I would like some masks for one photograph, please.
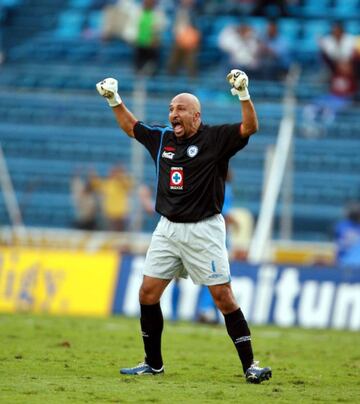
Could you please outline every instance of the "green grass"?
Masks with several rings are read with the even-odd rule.
[[[252,327],[256,358],[261,359],[263,365],[271,365],[273,369],[273,380],[259,385],[245,384],[235,349],[223,326],[208,326],[185,323],[173,324],[166,322],[163,340],[163,351],[166,367],[166,374],[162,376],[131,377],[118,375],[119,366],[133,365],[143,359],[138,320],[115,317],[107,319],[73,318],[25,315],[0,315],[0,403],[7,403],[170,403],[265,403],[360,402],[360,333],[324,330],[283,329],[272,327]]]

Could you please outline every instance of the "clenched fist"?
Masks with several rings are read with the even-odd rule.
[[[233,69],[227,76],[227,79],[231,86],[232,86],[231,91],[232,95],[236,95],[239,97],[240,101],[245,101],[250,99],[250,95],[248,89],[248,83],[249,81],[247,76],[245,72],[242,71],[237,69]]]
[[[121,104],[123,102],[122,101],[118,93],[118,82],[116,79],[112,78],[107,78],[96,84],[97,91],[98,91],[100,95],[107,99],[108,102],[111,107],[115,107]]]

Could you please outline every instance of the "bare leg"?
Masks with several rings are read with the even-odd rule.
[[[224,315],[233,312],[239,308],[239,306],[236,301],[232,291],[230,283],[225,284],[217,285],[210,286],[208,287],[216,305],[218,308]]]
[[[139,298],[140,304],[145,305],[150,305],[154,304],[159,303],[162,294],[167,286],[171,280],[167,280],[150,277],[145,275],[139,292]]]

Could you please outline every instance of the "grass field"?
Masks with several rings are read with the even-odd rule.
[[[222,326],[209,326],[186,323],[166,323],[163,341],[163,350],[167,373],[162,376],[131,377],[118,375],[118,367],[136,364],[143,359],[138,320],[118,317],[106,319],[72,318],[25,315],[0,315],[0,403],[122,403],[132,402],[145,403],[252,403],[260,401],[264,403],[360,402],[360,333],[324,330],[281,329],[273,327],[252,327],[256,358],[261,359],[263,364],[273,366],[273,380],[259,385],[249,385],[244,382],[235,349]]]

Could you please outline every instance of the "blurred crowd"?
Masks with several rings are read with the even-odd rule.
[[[121,231],[129,230],[130,196],[133,185],[133,181],[130,175],[119,164],[110,169],[107,175],[103,177],[98,175],[94,170],[87,172],[80,170],[73,176],[71,187],[71,192],[75,218],[73,223],[74,227],[83,230],[98,230]]]
[[[288,8],[301,1],[261,0],[215,1],[181,0],[175,5],[170,1],[145,0],[141,1],[127,0],[116,0],[103,3],[104,16],[101,37],[104,41],[113,39],[123,41],[134,47],[134,67],[137,73],[152,75],[164,69],[171,75],[176,75],[182,68],[191,79],[198,75],[199,53],[204,43],[208,43],[201,25],[197,24],[198,18],[204,13],[211,14],[222,13],[235,18],[219,30],[214,42],[220,52],[218,63],[224,74],[235,66],[247,72],[252,79],[283,80],[290,69],[298,60],[294,46],[279,28],[279,18],[291,17]],[[314,68],[311,74],[313,80],[322,80],[326,85],[327,91],[308,102],[303,111],[303,135],[307,137],[317,137],[326,133],[327,127],[335,120],[336,114],[350,106],[359,95],[360,61],[360,32],[356,35],[347,32],[342,21],[333,20],[330,33],[312,39],[316,42],[320,71]],[[266,17],[267,21],[266,29],[260,29],[244,18],[249,15]],[[160,57],[163,53],[163,41],[167,34],[171,39],[171,46],[165,59]],[[169,7],[175,7],[172,19],[169,19],[167,11]]]
[[[101,34],[103,41],[116,38],[131,44],[134,48],[134,66],[137,71],[150,75],[155,73],[159,68],[163,34],[167,30],[171,29],[174,40],[169,57],[167,69],[169,73],[176,74],[179,68],[184,66],[190,76],[195,76],[197,72],[197,53],[199,49],[201,34],[196,24],[197,4],[196,0],[181,0],[176,10],[174,19],[171,23],[172,28],[164,10],[156,0],[145,0],[141,3],[131,0],[119,0],[115,2],[110,2],[104,8],[104,21]]]
[[[218,1],[180,0],[174,5],[172,1],[144,0],[140,2],[133,0],[104,1],[103,9],[104,17],[101,35],[104,40],[117,39],[133,44],[135,52],[134,63],[136,69],[152,73],[158,71],[163,38],[171,32],[172,44],[167,64],[168,73],[175,74],[183,65],[191,77],[196,75],[198,54],[205,36],[197,22],[200,15],[221,13],[237,19],[237,23],[230,23],[220,31],[216,42],[223,55],[221,62],[227,67],[235,65],[249,72],[254,78],[280,78],[286,73],[295,57],[294,52],[289,48],[288,38],[279,32],[277,19],[289,16],[288,5],[301,2],[296,0],[248,0]],[[336,93],[343,92],[336,77],[345,73],[347,77],[350,73],[358,77],[358,62],[360,58],[360,49],[359,38],[346,32],[340,22],[336,22],[331,34],[319,40],[319,52],[334,77],[331,81],[331,89]],[[241,18],[250,15],[267,17],[268,23],[265,32],[261,32]],[[175,7],[173,16],[170,20],[166,12],[170,7]],[[337,62],[357,63],[357,66],[339,66]],[[348,90],[354,92],[354,87]]]
[[[133,64],[136,72],[152,75],[160,71],[175,75],[184,70],[189,77],[196,77],[199,70],[199,54],[209,46],[216,47],[220,56],[216,62],[225,70],[234,66],[247,71],[252,78],[275,80],[283,78],[293,63],[298,61],[297,48],[294,44],[295,40],[279,27],[279,20],[298,18],[293,11],[296,6],[310,3],[302,0],[114,0],[91,0],[88,7],[92,10],[98,10],[102,14],[100,31],[89,33],[90,27],[83,26],[84,36],[90,39],[99,37],[103,41],[117,41],[130,45],[134,50]],[[356,95],[360,68],[360,31],[356,35],[348,33],[340,21],[334,21],[332,32],[322,37],[313,37],[318,49],[318,56],[322,58],[323,66],[327,69],[329,86],[330,101],[333,111],[339,109]],[[0,0],[0,27],[3,28],[11,18],[12,9],[23,0]],[[248,20],[252,16],[260,16],[267,20],[266,28]],[[1,28],[0,33],[0,63],[4,60],[6,51],[2,50],[4,41]],[[212,27],[210,35],[202,17],[209,17],[208,22]],[[320,114],[313,110],[307,114]],[[224,23],[219,24],[218,15]],[[302,18],[301,23],[306,22],[306,18]],[[321,104],[316,110],[323,109]],[[318,100],[316,104],[324,102]]]
[[[292,58],[287,42],[279,33],[276,20],[269,20],[266,30],[265,35],[259,35],[248,23],[240,23],[237,25],[231,25],[224,28],[219,35],[218,42],[219,48],[225,53],[225,70],[227,71],[234,66],[241,68],[254,78],[275,79],[279,79],[283,77],[289,69]]]
[[[358,93],[358,85],[360,74],[360,53],[359,38],[346,32],[343,25],[340,21],[335,21],[329,34],[321,38],[319,42],[319,49],[322,60],[327,72],[328,82],[328,91],[324,94],[312,101],[312,103],[305,107],[304,114],[304,135],[312,137],[326,134],[326,128],[335,120],[336,114],[351,105]]]

